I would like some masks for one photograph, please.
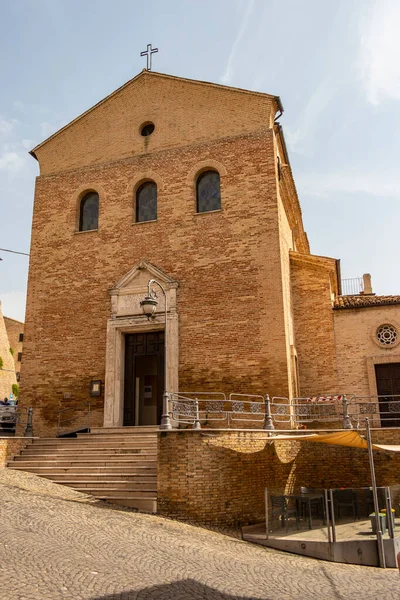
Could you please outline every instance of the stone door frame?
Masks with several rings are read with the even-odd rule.
[[[142,261],[124,276],[110,292],[111,296],[111,317],[107,323],[106,366],[105,379],[104,418],[104,427],[123,427],[124,405],[125,351],[125,334],[143,333],[155,331],[165,330],[165,316],[163,299],[159,297],[160,305],[154,317],[149,321],[140,308],[140,301],[147,292],[147,281],[152,278],[157,279],[163,285],[167,294],[168,310],[167,315],[168,355],[165,357],[167,361],[167,375],[166,388],[168,392],[178,391],[179,340],[178,315],[176,308],[176,290],[179,284],[169,277],[162,271],[147,261]]]

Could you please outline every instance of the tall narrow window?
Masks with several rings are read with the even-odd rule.
[[[142,184],[138,189],[136,193],[136,222],[142,222],[156,220],[157,218],[157,184],[151,181],[149,181]]]
[[[220,174],[216,171],[210,170],[200,174],[197,180],[196,190],[197,204],[197,212],[199,213],[217,210],[221,209],[220,180]]]
[[[79,231],[86,231],[99,229],[98,228],[99,195],[95,192],[88,192],[82,199],[80,205]]]

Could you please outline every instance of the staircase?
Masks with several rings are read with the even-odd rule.
[[[78,434],[76,438],[45,438],[35,439],[16,457],[7,466],[12,469],[30,472],[106,501],[155,513],[157,509],[157,427],[125,427],[123,428],[93,428],[90,434]]]

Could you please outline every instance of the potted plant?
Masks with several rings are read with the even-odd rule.
[[[378,512],[378,516],[380,523],[380,529],[382,533],[385,532],[386,528],[386,514],[382,512]],[[376,519],[376,515],[375,512],[369,515],[369,517],[371,521],[372,531],[373,533],[377,533]]]
[[[392,520],[393,528],[394,529],[396,525],[395,522],[395,510],[393,507],[391,510],[391,516]],[[385,507],[381,512],[387,517],[387,511]],[[388,524],[388,517],[387,519],[387,526]]]

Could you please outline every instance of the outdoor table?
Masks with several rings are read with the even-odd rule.
[[[324,496],[324,492],[309,492],[301,494],[296,494],[284,495],[288,500],[293,499],[296,503],[296,508],[301,516],[301,505],[305,503],[307,507],[308,517],[309,529],[312,529],[312,522],[311,501],[317,499],[321,501],[323,510],[323,520],[325,525],[325,515]]]

